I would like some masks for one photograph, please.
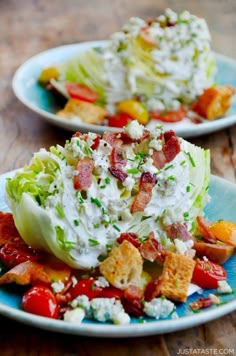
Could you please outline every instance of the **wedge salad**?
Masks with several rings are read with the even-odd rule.
[[[58,116],[71,120],[77,120],[89,124],[95,124],[121,128],[134,118],[142,124],[153,128],[158,121],[172,123],[187,119],[197,123],[207,120],[211,120],[223,116],[230,107],[234,89],[228,85],[220,86],[213,82],[216,69],[214,54],[211,49],[211,37],[205,20],[186,11],[178,14],[167,8],[163,15],[146,21],[140,18],[132,18],[124,25],[120,31],[113,34],[108,44],[103,47],[89,49],[62,63],[43,68],[39,77],[39,81],[46,89],[62,94],[66,99],[66,105],[58,112]]]
[[[35,153],[30,163],[6,182],[6,200],[12,213],[0,213],[0,260],[3,264],[0,280],[0,285],[12,283],[29,286],[22,298],[22,308],[30,313],[80,324],[84,320],[92,318],[100,322],[110,322],[124,325],[129,323],[132,316],[142,322],[144,317],[157,319],[178,317],[174,303],[186,303],[188,295],[202,288],[210,289],[210,295],[196,299],[189,307],[195,311],[221,302],[216,293],[232,293],[223,264],[234,253],[236,224],[224,221],[208,222],[203,216],[203,209],[207,201],[210,176],[210,158],[209,151],[196,146],[176,136],[173,131],[164,132],[160,126],[150,131],[136,121],[132,121],[118,133],[105,132],[102,137],[93,133],[83,134],[76,132],[64,147],[58,145]]]

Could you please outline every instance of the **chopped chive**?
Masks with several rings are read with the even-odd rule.
[[[94,290],[95,288],[95,286],[93,282],[91,285],[91,290]]]
[[[142,324],[143,323],[146,321],[142,318],[140,318],[138,322]]]
[[[186,162],[186,160],[184,160],[180,162],[180,165],[183,166]]]
[[[121,231],[119,227],[115,224],[111,225],[113,226],[113,228],[120,232]]]
[[[107,243],[106,246],[107,251],[110,251],[112,249],[113,245],[111,243]]]
[[[121,151],[117,154],[123,159],[125,159],[125,156],[123,152]]]
[[[97,223],[92,226],[95,228],[99,228],[100,224],[98,223]]]
[[[107,213],[107,212],[103,206],[102,208],[102,212],[105,216]]]
[[[191,152],[185,152],[185,153],[188,157],[192,166],[192,167],[196,167],[196,165],[190,153]]]
[[[207,187],[206,186],[205,190],[208,191],[210,186],[208,184]]]
[[[89,147],[85,146],[84,149],[84,153],[88,155],[93,153],[93,150]]]
[[[91,197],[91,202],[97,205],[97,207],[101,208],[102,206],[101,202],[96,198]]]
[[[108,184],[110,183],[110,178],[108,177],[105,178],[105,183]]]
[[[81,147],[80,141],[78,140],[77,139],[76,144],[78,147]]]
[[[95,246],[99,245],[99,241],[98,241],[94,239],[90,238],[88,239],[90,246]]]
[[[88,274],[84,274],[80,276],[82,277],[80,278],[85,279],[90,277],[90,275]]]
[[[190,185],[189,185],[187,186],[186,187],[186,192],[190,192]]]
[[[135,160],[130,158],[128,158],[129,161],[134,162],[135,162]]]
[[[142,236],[144,237],[139,237],[138,240],[142,243],[143,243],[148,240],[148,236]]]
[[[60,218],[64,218],[65,216],[62,206],[59,204],[58,203],[55,207],[56,210]]]
[[[184,218],[188,218],[189,217],[189,213],[188,212],[184,212],[183,215]]]
[[[76,218],[74,221],[74,225],[77,226],[79,226],[79,222]]]
[[[100,185],[100,189],[105,189],[106,187],[106,185],[102,185],[101,187]]]
[[[131,168],[133,169],[127,169],[127,173],[130,174],[136,174],[140,173],[139,169],[135,168]]]
[[[164,168],[165,171],[171,168],[173,168],[173,164],[169,165]]]
[[[176,178],[172,175],[170,176],[168,176],[167,180],[174,181],[175,181]]]

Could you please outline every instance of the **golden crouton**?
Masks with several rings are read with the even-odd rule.
[[[235,89],[230,86],[219,86],[217,87],[212,87],[205,90],[203,94],[199,97],[197,101],[194,105],[192,109],[201,116],[209,120],[212,120],[225,114],[229,108],[231,104],[231,98],[234,93],[235,95]]]
[[[110,284],[120,289],[126,289],[130,285],[139,285],[142,271],[143,261],[141,256],[137,248],[132,245],[129,241],[124,240],[118,247],[113,248],[108,258],[103,261],[100,266],[100,271],[103,276],[108,280]]]
[[[103,121],[106,114],[106,110],[103,108],[97,105],[84,101],[77,99],[70,98],[62,111],[61,109],[57,114],[61,117],[65,118],[70,119],[75,116],[77,116],[84,122],[90,124],[98,124],[102,121]]]
[[[161,293],[168,298],[172,300],[181,302],[185,302],[187,298],[187,293],[189,284],[191,281],[192,276],[195,264],[195,261],[190,257],[173,253],[168,253],[165,260],[163,270],[161,277]]]

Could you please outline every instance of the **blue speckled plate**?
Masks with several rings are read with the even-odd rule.
[[[92,47],[105,46],[109,41],[94,41],[75,44],[67,45],[51,49],[41,53],[27,60],[17,71],[13,80],[13,90],[20,101],[50,123],[68,130],[75,131],[89,131],[101,133],[106,130],[113,131],[118,130],[115,128],[111,128],[107,126],[95,125],[87,125],[75,120],[62,119],[55,114],[60,108],[54,95],[44,89],[38,84],[37,80],[42,69],[55,63],[63,62],[72,57],[80,52]],[[212,121],[206,121],[200,124],[194,124],[187,120],[176,123],[164,124],[164,128],[169,129],[170,125],[172,129],[174,129],[177,135],[184,137],[191,137],[213,132],[230,126],[236,123],[236,101],[234,101],[231,108],[225,117]],[[227,84],[236,87],[236,61],[219,54],[216,54],[218,72],[215,79],[218,84]]]
[[[101,337],[134,337],[157,334],[162,334],[192,327],[209,321],[222,316],[236,309],[236,254],[224,264],[228,275],[228,281],[234,291],[232,294],[224,295],[221,298],[223,303],[218,306],[213,306],[204,310],[197,314],[192,312],[187,304],[199,298],[199,294],[196,293],[189,297],[186,303],[179,304],[176,309],[179,317],[178,319],[157,320],[149,318],[144,318],[144,323],[140,323],[138,319],[133,318],[131,324],[124,326],[113,325],[106,323],[100,323],[89,320],[84,321],[81,325],[77,325],[59,320],[55,320],[30,314],[21,310],[21,294],[18,288],[12,287],[0,287],[0,314],[23,323],[45,329],[58,332],[72,334]],[[236,185],[217,177],[213,176],[211,178],[210,192],[211,199],[205,209],[206,217],[213,221],[221,218],[236,222]],[[12,176],[13,172],[0,176],[0,210],[8,211],[7,207],[4,201],[4,189],[6,177]],[[204,292],[203,296],[207,296],[210,292],[214,292],[214,290]]]

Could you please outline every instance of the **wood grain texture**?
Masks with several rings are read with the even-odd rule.
[[[211,31],[214,49],[236,59],[235,33],[236,23],[236,0],[230,0],[128,0],[60,0],[54,1],[40,0],[0,0],[0,147],[0,173],[23,166],[40,147],[48,147],[56,143],[62,144],[70,137],[71,133],[49,125],[27,109],[15,98],[11,88],[11,80],[16,69],[27,59],[35,54],[52,47],[81,41],[105,39],[132,16],[139,16],[145,18],[156,16],[162,12],[164,8],[169,7],[177,11],[186,9],[207,19]],[[227,348],[236,348],[235,334],[236,318],[236,313],[232,313],[222,318],[192,329],[164,335],[130,339],[99,339],[57,334],[28,327],[0,316],[1,331],[0,336],[0,354],[8,356],[53,355],[108,356],[163,356],[176,355],[178,350],[188,348],[213,348],[218,349]],[[236,126],[229,129],[194,139],[189,140],[211,150],[211,159],[212,173],[223,177],[236,183]]]

